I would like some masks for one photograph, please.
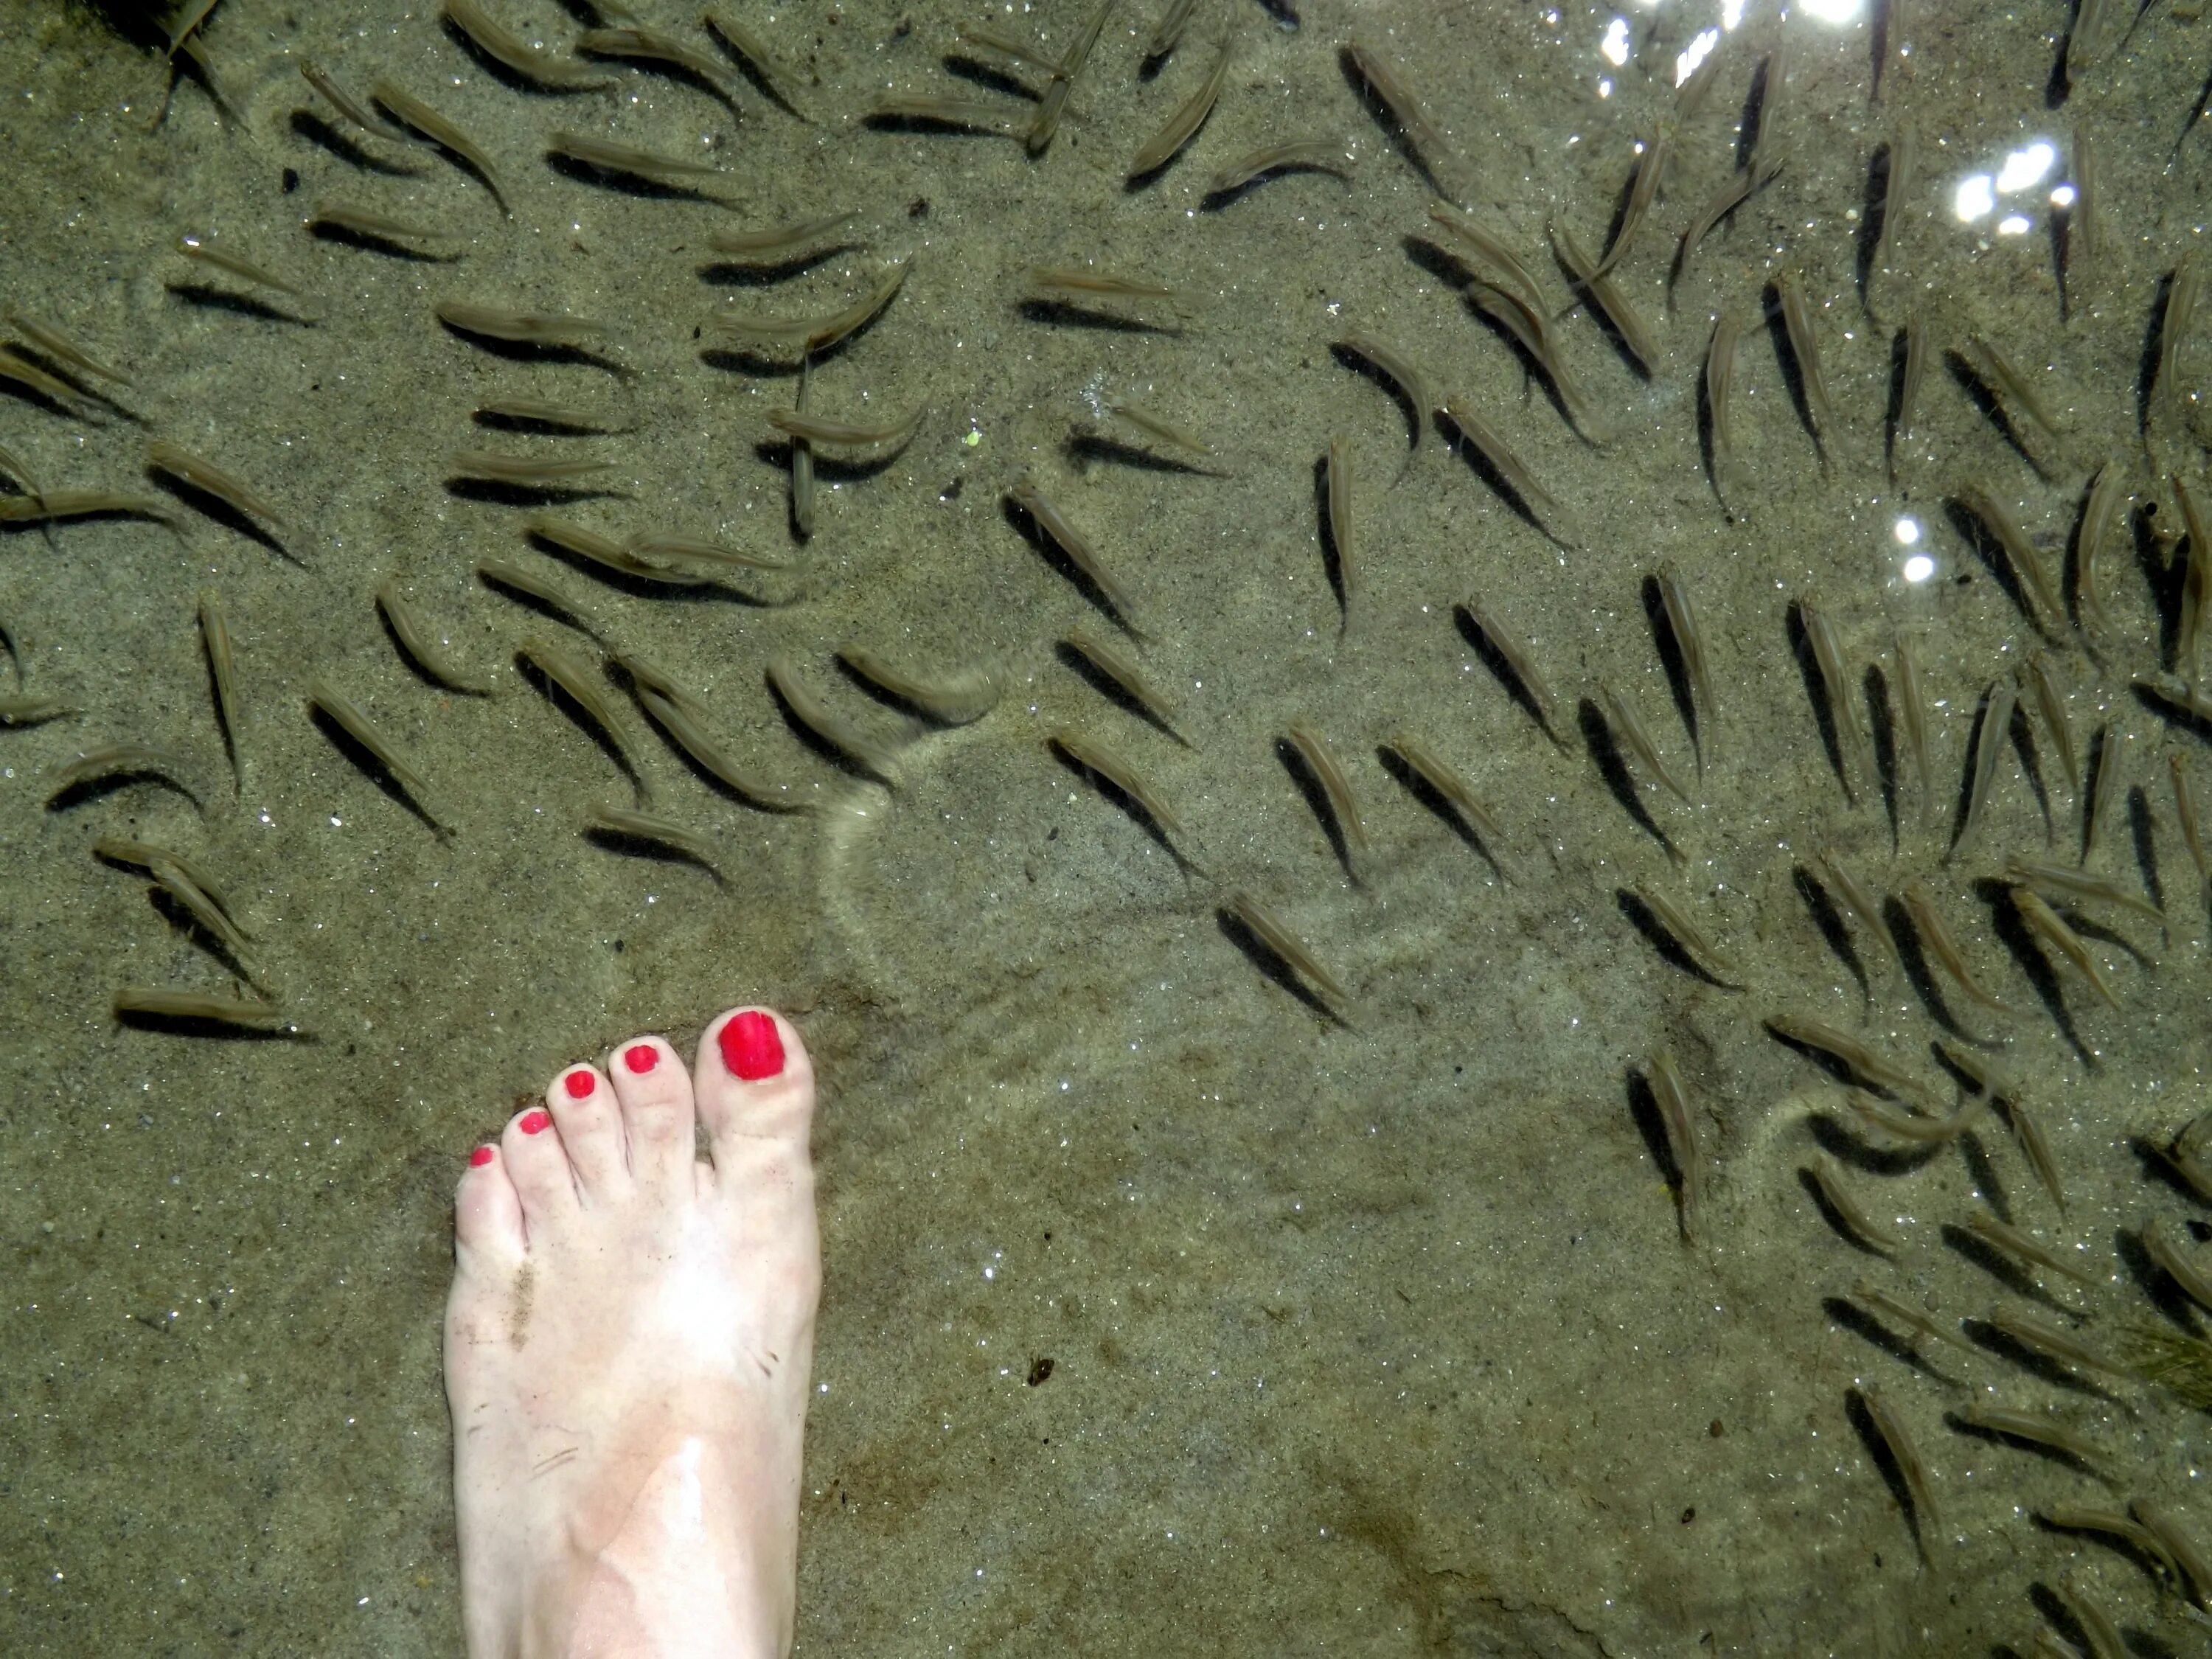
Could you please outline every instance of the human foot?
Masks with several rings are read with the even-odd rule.
[[[814,1093],[811,1064],[789,1024],[758,1010],[726,1013],[703,1033],[693,1078],[665,1041],[647,1036],[614,1050],[605,1070],[577,1065],[554,1079],[546,1103],[510,1120],[497,1146],[478,1148],[457,1193],[456,1270],[446,1322],[446,1374],[455,1433],[455,1480],[465,1626],[471,1656],[782,1655],[792,1642],[801,1441],[820,1273],[808,1136]],[[695,1123],[705,1127],[712,1163],[695,1152]]]

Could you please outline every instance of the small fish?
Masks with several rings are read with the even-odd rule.
[[[2185,845],[2202,884],[2212,882],[2212,869],[2200,831],[2198,819],[2189,783],[2186,758],[2179,750],[2171,750],[2167,757],[2169,776],[2175,803],[2176,817]]]
[[[82,374],[127,387],[135,385],[130,377],[111,368],[58,330],[12,310],[6,314],[9,325],[38,349],[53,360]]]
[[[1925,1104],[1927,1097],[1921,1085],[1864,1042],[1823,1022],[1787,1014],[1769,1014],[1764,1023],[1772,1033],[1793,1045],[1816,1049],[1838,1062],[1854,1080],[1916,1104]]]
[[[1607,250],[1590,271],[1591,281],[1603,280],[1626,252],[1649,213],[1673,158],[1674,131],[1670,125],[1662,125],[1649,144],[1639,145],[1640,159],[1614,234]]]
[[[1860,788],[1875,778],[1875,763],[1870,741],[1860,721],[1839,641],[1831,621],[1814,602],[1802,598],[1798,602],[1799,619],[1821,679],[1840,751],[1842,781],[1848,802],[1856,804]]]
[[[2022,1263],[2046,1269],[2092,1289],[2101,1280],[2046,1248],[2025,1231],[1988,1214],[1975,1212],[1963,1223],[1964,1229],[1989,1247]]]
[[[894,665],[872,652],[853,645],[840,649],[839,656],[855,674],[937,724],[957,726],[974,722],[995,707],[1002,696],[1000,677],[985,669],[969,669],[945,676],[927,677]]]
[[[1982,1431],[2054,1450],[2082,1463],[2095,1463],[2100,1449],[2045,1412],[2008,1409],[1973,1399],[1959,1406],[1954,1412],[1959,1422]]]
[[[1079,768],[1095,776],[1137,808],[1167,836],[1180,837],[1184,830],[1180,818],[1135,769],[1116,753],[1092,739],[1069,731],[1058,729],[1048,735],[1047,742]]]
[[[1737,966],[1731,957],[1719,949],[1682,908],[1663,893],[1644,884],[1629,889],[1632,896],[1670,934],[1700,970],[1717,981],[1732,986],[1739,975]]]
[[[2059,951],[2084,975],[2108,1006],[2118,1012],[2121,1006],[2106,977],[2082,939],[2030,887],[2017,884],[2010,889],[2010,898],[2015,911],[2032,933],[2043,943]]]
[[[198,597],[198,618],[214,690],[216,708],[231,759],[234,786],[242,786],[242,770],[239,750],[240,732],[231,641],[217,595],[211,590],[204,590]]]
[[[1010,137],[1022,135],[1025,131],[1013,107],[945,97],[895,95],[880,96],[868,109],[866,119],[879,123],[913,123],[994,133]]]
[[[474,0],[445,0],[443,9],[446,18],[483,53],[512,71],[542,88],[563,91],[604,90],[611,83],[523,40],[491,16]]]
[[[395,244],[444,240],[440,232],[341,203],[325,201],[316,204],[306,222],[312,228],[337,231],[358,238]]]
[[[147,1018],[245,1026],[262,1026],[283,1023],[286,1016],[276,1004],[264,1000],[224,997],[178,988],[126,985],[115,991],[111,1006],[117,1019],[133,1015]]]
[[[899,292],[913,264],[909,258],[893,264],[872,289],[842,311],[810,317],[779,319],[751,319],[723,314],[708,319],[707,326],[733,345],[747,349],[772,347],[795,348],[804,356],[816,355],[851,334],[879,313]]]
[[[316,677],[308,683],[309,703],[336,724],[359,748],[367,752],[412,799],[417,810],[439,828],[444,828],[429,807],[430,794],[425,780],[386,738],[360,708],[337,692],[323,678]]]
[[[1140,633],[1129,593],[1109,573],[1087,540],[1025,475],[1007,489],[1007,498],[1029,516],[1106,602],[1117,621],[1133,633]]]
[[[2139,1498],[2130,1504],[2134,1516],[2156,1537],[2183,1577],[2179,1584],[2202,1610],[2212,1607],[2212,1563],[2169,1510]]]
[[[322,314],[322,303],[290,282],[260,265],[216,244],[214,240],[200,234],[191,233],[180,236],[174,247],[179,254],[238,277],[252,284],[281,293],[300,302],[311,317],[319,320]]]
[[[718,881],[722,879],[714,844],[703,836],[660,815],[603,804],[586,811],[581,826],[586,833],[660,844],[675,848],[714,875]]]
[[[1812,864],[1823,886],[1842,900],[1859,933],[1884,956],[1894,959],[1897,950],[1883,920],[1879,900],[1836,855],[1826,848],[1816,848],[1812,854]]]
[[[766,666],[766,678],[794,720],[849,762],[895,788],[902,781],[896,750],[836,714],[821,697],[799,678],[795,665],[787,655],[773,658]]]
[[[1105,404],[1106,412],[1152,438],[1196,456],[1210,459],[1216,453],[1213,446],[1194,433],[1170,422],[1145,407],[1123,399],[1111,399]]]
[[[623,174],[660,183],[694,178],[724,176],[725,170],[715,163],[669,155],[593,136],[557,130],[546,139],[545,153],[555,159],[568,161],[604,173]]]
[[[631,26],[617,27],[593,27],[581,33],[575,42],[576,51],[594,56],[670,65],[692,76],[727,102],[732,101],[721,64],[671,35],[643,27]]]
[[[1273,144],[1250,151],[1216,173],[1206,185],[1208,197],[1224,197],[1267,174],[1294,171],[1320,171],[1348,179],[1353,169],[1344,143],[1339,139],[1317,139]]]
[[[2004,879],[2059,894],[2072,899],[2116,904],[2155,921],[2164,921],[2163,913],[2151,901],[2119,885],[2118,882],[2067,866],[2033,861],[2015,856],[2006,864]]]
[[[1395,385],[1411,409],[1412,448],[1418,450],[1431,412],[1437,407],[1427,378],[1403,353],[1370,335],[1356,331],[1337,340],[1337,347],[1367,361]]]
[[[1970,1353],[1977,1351],[1960,1332],[1955,1321],[1947,1324],[1912,1304],[1891,1295],[1863,1279],[1853,1285],[1849,1297],[1868,1311],[1905,1328],[1917,1336],[1951,1345]]]
[[[1733,385],[1736,368],[1741,325],[1739,313],[1725,310],[1716,319],[1711,337],[1705,370],[1705,387],[1710,422],[1711,480],[1716,494],[1726,507],[1729,482],[1735,472],[1731,413]]]
[[[53,786],[47,798],[50,807],[87,784],[108,778],[150,780],[161,782],[200,805],[199,795],[190,781],[192,769],[189,761],[174,751],[128,742],[112,744],[84,750],[49,775]]]
[[[1523,642],[1505,629],[1489,611],[1480,599],[1471,596],[1461,603],[1460,609],[1468,621],[1471,622],[1504,662],[1527,694],[1540,721],[1548,732],[1553,729],[1553,696],[1547,683],[1538,671]]]
[[[1289,739],[1326,795],[1340,830],[1352,851],[1364,854],[1369,845],[1362,816],[1342,763],[1325,738],[1310,724],[1299,719],[1290,723]]]
[[[1192,746],[1176,726],[1177,713],[1172,702],[1152,687],[1139,664],[1109,644],[1085,631],[1071,629],[1061,643],[1118,690],[1162,729],[1188,748]]]
[[[702,769],[750,805],[763,811],[784,813],[811,811],[812,802],[785,785],[763,781],[745,770],[707,732],[695,704],[688,698],[671,696],[642,683],[637,689],[638,700],[656,725]]]
[[[724,13],[711,9],[702,13],[702,21],[752,67],[774,97],[788,112],[805,121],[811,119],[795,96],[796,78],[760,39]]]
[[[635,580],[694,586],[711,579],[703,573],[656,562],[635,555],[629,549],[598,532],[549,514],[535,514],[525,519],[521,526],[524,535],[534,541]]]
[[[839,447],[897,450],[908,443],[927,411],[927,405],[916,408],[911,414],[891,421],[872,424],[834,420],[793,409],[771,408],[767,417],[770,426],[786,435],[815,444]]]
[[[1967,799],[1952,851],[1954,854],[1970,841],[1985,812],[1993,794],[2005,750],[2010,745],[2010,726],[2016,706],[2017,690],[2008,674],[1993,682],[1985,696],[1981,721],[1975,738],[1974,757]]]
[[[1824,454],[1833,431],[1834,416],[1820,362],[1810,305],[1795,273],[1786,271],[1775,277],[1773,286],[1792,356],[1796,362],[1815,441]]]
[[[1913,1518],[1925,1549],[1942,1528],[1927,1468],[1903,1419],[1886,1399],[1868,1384],[1860,1383],[1854,1389],[1882,1440],[1905,1487],[1914,1511]]]
[[[56,696],[41,694],[9,693],[0,695],[0,727],[25,728],[83,712]]]
[[[434,308],[439,319],[460,332],[512,343],[545,347],[585,348],[602,341],[611,331],[603,323],[563,313],[508,310],[465,301],[448,300],[437,302]]]
[[[2100,578],[2100,558],[2131,497],[2128,469],[2118,459],[2110,459],[2099,470],[2087,498],[2077,532],[2076,603],[2082,622],[2100,626],[2106,620]]]
[[[1340,434],[1333,434],[1328,443],[1325,466],[1328,525],[1347,621],[1354,596],[1352,472],[1348,441]]]
[[[1528,268],[1498,236],[1468,211],[1438,199],[1429,204],[1429,217],[1433,224],[1450,234],[1506,279],[1509,287],[1540,317],[1549,308],[1544,295]]]
[[[1232,27],[1224,27],[1214,61],[1189,98],[1176,108],[1131,161],[1126,175],[1133,181],[1163,168],[1197,133],[1217,103],[1230,69],[1236,35]]]
[[[1973,1001],[1994,1011],[2002,1011],[2005,1006],[1983,986],[1972,972],[1960,945],[1945,921],[1934,896],[1924,883],[1916,880],[1906,884],[1900,896],[1922,943],[1931,957]]]
[[[2163,416],[2169,428],[2179,421],[2183,388],[2179,369],[2179,355],[2191,327],[2202,290],[2201,266],[2194,257],[2185,257],[2171,275],[2160,331],[2157,365],[2149,407]]]
[[[1826,1207],[1853,1241],[1877,1253],[1892,1256],[1903,1246],[1900,1239],[1873,1220],[1844,1184],[1839,1173],[1826,1155],[1815,1153],[1806,1166]]]
[[[1146,52],[1147,62],[1166,58],[1179,42],[1194,9],[1195,0],[1169,0]]]
[[[2027,1314],[2002,1305],[1991,1308],[1984,1316],[1984,1322],[2027,1350],[2063,1368],[2128,1380],[2129,1373],[2116,1364],[2100,1356],[2063,1331]]]
[[[1582,541],[1579,526],[1558,498],[1540,483],[1520,457],[1489,426],[1463,398],[1451,398],[1441,406],[1446,418],[1518,501],[1518,505],[1555,544],[1572,550]]]
[[[467,678],[452,665],[424,621],[401,594],[397,580],[388,580],[378,586],[374,598],[394,635],[410,660],[433,681],[449,689],[476,696],[491,696],[491,688]]]
[[[1443,196],[1462,202],[1472,196],[1468,168],[1428,115],[1421,100],[1403,80],[1395,64],[1356,37],[1342,49],[1359,77],[1385,106],[1391,119],[1411,149],[1419,167]]]
[[[102,836],[94,843],[94,855],[108,862],[144,869],[150,876],[158,866],[170,866],[222,913],[226,921],[234,924],[236,913],[222,890],[203,866],[185,855],[155,844],[112,836]]]
[[[784,256],[819,243],[858,217],[858,210],[850,210],[793,222],[787,222],[746,232],[709,232],[707,246],[718,253],[746,258],[759,258]]]
[[[1685,1243],[1696,1243],[1699,1237],[1704,1181],[1704,1161],[1686,1086],[1671,1052],[1662,1048],[1652,1056],[1646,1066],[1647,1080],[1658,1105],[1670,1152],[1680,1180],[1679,1224]]]
[[[1881,223],[1875,243],[1875,267],[1886,271],[1892,268],[1896,234],[1906,199],[1917,180],[1917,145],[1914,128],[1902,125],[1893,131],[1886,147],[1887,157]]]
[[[1502,825],[1474,793],[1462,775],[1413,735],[1401,731],[1389,739],[1389,746],[1431,787],[1484,837],[1494,859],[1496,848],[1504,839]]]
[[[478,577],[486,583],[524,596],[597,641],[605,640],[605,627],[594,613],[526,568],[508,560],[488,559],[479,560],[474,568]]]
[[[2056,666],[2046,651],[2031,653],[2027,665],[2029,684],[2045,727],[2050,732],[2067,778],[2069,790],[2077,799],[2081,799],[2081,775],[2079,761],[2065,708],[2064,694],[2057,682]]]
[[[471,449],[453,452],[449,463],[454,476],[528,487],[566,483],[615,470],[614,463],[572,457],[516,455],[501,452]]]
[[[177,515],[166,504],[155,498],[102,490],[62,489],[52,489],[16,497],[0,497],[0,524],[50,523],[74,518],[118,515],[142,518],[159,522],[181,536],[182,526]]]
[[[2212,1275],[2189,1259],[2187,1250],[2160,1221],[2154,1221],[2144,1227],[2139,1236],[2146,1254],[2187,1295],[2202,1308],[2212,1311]]]
[[[1666,765],[1655,744],[1633,708],[1608,682],[1601,682],[1600,688],[1612,729],[1650,776],[1678,797],[1685,805],[1695,806],[1694,799]]]
[[[270,502],[235,475],[172,443],[157,440],[148,444],[147,457],[149,468],[170,475],[205,495],[211,495],[243,516],[263,520],[281,529],[289,528],[287,520]]]
[[[1915,769],[1919,820],[1924,827],[1932,794],[1925,697],[1917,662],[1908,639],[1902,633],[1897,637],[1893,651],[1899,707],[1899,725]]]
[[[1507,333],[1536,367],[1578,435],[1595,447],[1611,441],[1611,428],[1601,419],[1577,379],[1569,370],[1550,319],[1518,293],[1477,278],[1466,290],[1467,300],[1482,314]]]
[[[628,731],[585,664],[564,648],[535,635],[520,641],[516,655],[531,665],[595,726],[618,756],[623,769],[629,774],[640,804],[651,799],[651,787],[640,755]]]
[[[343,88],[328,73],[313,62],[303,59],[299,63],[300,72],[313,90],[321,94],[341,117],[369,135],[393,143],[405,143],[406,136],[386,125]]]
[[[537,398],[517,397],[488,399],[477,405],[473,415],[479,424],[507,424],[532,427],[573,434],[605,434],[625,429],[599,415],[557,402]]]
[[[1599,271],[1597,263],[1576,241],[1565,226],[1554,218],[1547,227],[1558,261],[1572,279],[1574,286],[1595,306],[1647,378],[1655,374],[1661,360],[1657,340],[1610,277]]]
[[[1997,397],[2000,402],[2026,415],[2049,439],[2060,440],[2063,435],[2054,416],[2036,390],[2033,381],[1984,336],[1978,333],[1968,337],[1968,362],[1988,391]]]
[[[1332,1000],[1340,1004],[1347,999],[1343,986],[1321,963],[1305,944],[1267,908],[1242,889],[1232,891],[1223,902],[1224,909],[1279,960],[1308,980]]]
[[[1668,625],[1686,669],[1699,717],[1695,735],[1699,769],[1705,769],[1711,728],[1718,714],[1717,699],[1702,635],[1686,585],[1677,567],[1670,562],[1661,566],[1657,581]]]
[[[1890,432],[1889,474],[1893,483],[1898,472],[1898,453],[1913,437],[1927,362],[1927,331],[1919,311],[1909,312],[1902,330],[1904,349],[1895,421]]]
[[[2030,1108],[2014,1094],[1996,1096],[2003,1103],[2006,1116],[2028,1163],[2062,1214],[2067,1210],[2067,1202],[2056,1160],[2039,1121]]]
[[[457,125],[430,106],[386,78],[373,82],[370,89],[372,100],[398,119],[404,127],[462,161],[489,189],[504,212],[508,211],[505,188],[487,152]]]

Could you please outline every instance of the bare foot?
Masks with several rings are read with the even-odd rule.
[[[766,1012],[743,1009],[720,1017],[703,1034],[693,1077],[665,1040],[645,1037],[616,1049],[605,1071],[578,1065],[554,1079],[546,1104],[512,1119],[496,1146],[479,1147],[457,1194],[457,1268],[445,1327],[465,1625],[471,1656],[783,1655],[792,1642],[801,1444],[820,1273],[808,1136],[815,1090],[810,1062],[791,1025]],[[694,1123],[705,1126],[712,1163],[696,1158]]]

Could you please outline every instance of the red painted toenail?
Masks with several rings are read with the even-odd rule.
[[[747,1081],[760,1080],[778,1075],[785,1066],[785,1053],[775,1023],[769,1016],[754,1010],[735,1015],[720,1030],[718,1040],[726,1065],[735,1076]]]
[[[624,1065],[634,1073],[641,1074],[651,1071],[659,1061],[659,1051],[650,1044],[641,1043],[628,1048],[623,1054]]]
[[[523,1133],[531,1136],[541,1133],[551,1125],[551,1119],[548,1113],[541,1109],[534,1109],[523,1115],[517,1125]]]
[[[595,1085],[593,1075],[587,1070],[580,1068],[565,1075],[563,1082],[566,1091],[571,1098],[580,1100],[588,1097],[593,1091]]]
[[[495,1156],[495,1151],[490,1146],[483,1145],[477,1147],[471,1155],[470,1164],[471,1168],[480,1168],[491,1163]]]

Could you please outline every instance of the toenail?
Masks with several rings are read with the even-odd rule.
[[[542,1133],[551,1125],[550,1115],[541,1109],[533,1109],[522,1116],[518,1125],[522,1133],[533,1136]]]
[[[658,1062],[659,1051],[650,1044],[641,1043],[632,1046],[624,1052],[623,1060],[628,1069],[634,1073],[641,1074],[652,1070]]]
[[[495,1156],[494,1149],[489,1145],[483,1145],[477,1147],[471,1155],[470,1164],[471,1168],[480,1168],[491,1163]]]
[[[756,1010],[740,1012],[725,1024],[717,1037],[726,1065],[735,1076],[747,1081],[760,1080],[778,1075],[785,1066],[785,1054],[775,1019]]]
[[[563,1080],[566,1091],[571,1098],[579,1100],[587,1097],[593,1091],[596,1083],[592,1073],[586,1069],[579,1068],[566,1074]]]

